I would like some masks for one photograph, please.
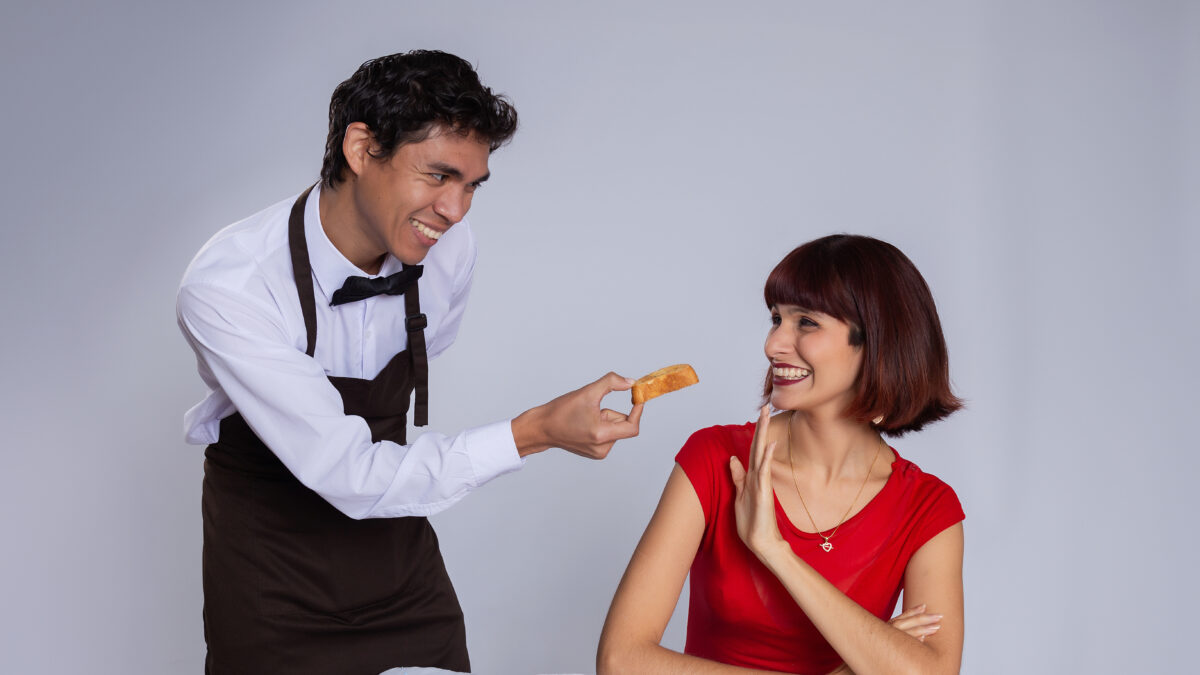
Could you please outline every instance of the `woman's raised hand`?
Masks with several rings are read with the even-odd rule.
[[[736,456],[730,458],[730,469],[735,488],[735,517],[739,536],[751,551],[761,559],[781,547],[790,553],[790,548],[781,536],[776,518],[771,474],[772,460],[776,444],[767,440],[770,421],[769,407],[764,405],[760,412],[748,458],[748,467],[744,468]]]

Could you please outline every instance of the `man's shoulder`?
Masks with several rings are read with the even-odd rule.
[[[205,243],[190,263],[183,276],[180,288],[192,285],[211,285],[236,290],[244,289],[252,280],[278,276],[280,272],[287,274],[286,270],[273,268],[283,265],[290,266],[288,251],[287,220],[296,196],[291,196],[239,221],[222,228]]]

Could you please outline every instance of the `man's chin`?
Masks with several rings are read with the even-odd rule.
[[[416,265],[421,263],[427,256],[430,249],[422,249],[418,250],[408,249],[390,252],[394,257],[406,265]]]

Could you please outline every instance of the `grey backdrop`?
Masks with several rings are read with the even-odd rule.
[[[446,432],[509,416],[613,369],[633,376],[680,360],[694,363],[703,382],[648,406],[640,438],[622,444],[601,464],[550,451],[434,519],[466,612],[472,657],[479,673],[589,672],[606,607],[682,442],[696,427],[751,419],[763,367],[761,285],[768,270],[791,246],[833,231],[861,232],[892,240],[914,259],[934,289],[951,349],[953,380],[970,409],[896,447],[955,487],[966,509],[967,673],[1060,672],[1122,673],[1188,670],[1196,603],[1197,457],[1187,416],[1196,414],[1199,209],[1200,3],[996,1],[712,3],[402,2],[49,2],[5,2],[0,17],[4,147],[2,265],[3,538],[0,670],[6,673],[197,673],[202,663],[199,500],[202,449],[181,442],[181,415],[203,392],[174,320],[174,290],[191,255],[217,229],[301,189],[318,175],[331,89],[368,57],[419,47],[452,50],[476,64],[487,83],[513,97],[523,119],[516,142],[497,153],[471,216],[482,248],[475,289],[459,342],[432,370],[432,426]],[[666,644],[682,646],[683,610],[667,630]]]

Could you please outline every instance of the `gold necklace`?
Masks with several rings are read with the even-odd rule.
[[[792,424],[794,416],[794,410],[788,421],[788,452],[789,466],[794,485],[803,508],[808,516],[816,534],[825,540],[820,546],[827,553],[833,551],[833,546],[829,541],[836,533],[847,517],[866,485],[882,448],[882,439],[869,468],[865,478],[854,498],[838,523],[828,536],[822,534],[807,507],[799,488],[795,473],[792,455]]]

